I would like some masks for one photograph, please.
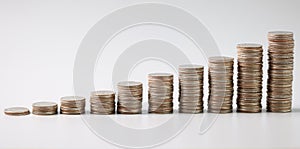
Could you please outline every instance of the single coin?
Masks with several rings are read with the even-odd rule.
[[[209,60],[210,63],[224,63],[231,62],[229,63],[233,62],[234,58],[222,56],[213,56],[215,57],[210,57]]]
[[[35,109],[35,107],[39,108],[48,107],[57,107],[57,104],[54,102],[35,102],[37,103],[33,103],[32,105]]]
[[[60,101],[61,99],[61,102],[84,102],[85,100],[85,98],[80,96],[63,96],[65,97],[61,97]]]
[[[118,87],[126,87],[124,88],[129,87],[138,87],[142,86],[142,83],[141,82],[133,81],[122,81],[118,83]]]
[[[109,98],[110,97],[115,97],[115,92],[114,91],[106,90],[98,90],[100,91],[95,91],[91,92],[91,97],[96,97],[94,96],[99,97],[105,97]]]
[[[251,48],[257,49],[258,48],[262,48],[262,45],[261,44],[251,43],[240,43],[242,44],[238,44],[237,47],[238,48],[250,48],[253,49]]]
[[[22,107],[12,107],[10,108],[6,108],[4,111],[4,112],[6,115],[17,116],[22,116],[30,114],[30,112],[28,108]]]
[[[268,36],[274,37],[275,36],[291,37],[293,36],[293,32],[289,31],[270,31],[269,33],[268,31]]]
[[[213,109],[208,109],[207,112],[210,113],[216,113],[217,115],[217,113],[221,114],[232,113],[233,112],[232,109],[227,110],[215,109],[217,110]]]

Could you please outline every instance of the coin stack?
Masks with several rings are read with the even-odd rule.
[[[61,97],[60,102],[61,100],[60,113],[63,114],[74,115],[81,114],[85,113],[85,99],[84,97],[76,96],[64,96],[66,97]]]
[[[148,92],[148,99],[149,109],[149,113],[153,113],[164,114],[173,113],[173,74],[167,73],[152,73],[148,75],[148,87],[149,85]]]
[[[4,111],[4,112],[6,115],[15,116],[22,116],[30,114],[30,112],[28,108],[22,107],[12,107],[10,108],[6,108]]]
[[[278,31],[273,32],[269,32],[268,35],[269,45],[268,49],[269,63],[268,75],[267,96],[267,112],[291,112],[292,108],[292,91],[293,73],[294,45],[293,32]]]
[[[100,90],[102,91],[95,91],[91,93],[90,102],[91,115],[92,114],[104,114],[102,115],[110,114],[114,114],[115,112],[115,93],[112,91],[104,90]]]
[[[234,84],[233,83],[233,69],[234,59],[230,57],[218,56],[214,57],[210,57],[209,60],[209,89],[208,108],[208,112],[215,113],[231,113],[232,111],[232,106],[233,88]]]
[[[57,114],[57,104],[53,102],[37,102],[32,104],[33,110],[32,108],[32,113],[36,115],[52,115]]]
[[[262,45],[258,44],[244,43],[246,44],[239,44],[237,45],[238,57],[238,84],[237,105],[237,112],[256,113],[261,112],[262,106],[261,107],[262,89],[262,85],[263,69],[262,71],[263,63],[263,50]]]
[[[200,65],[196,65],[188,64],[186,65],[180,65],[179,68],[179,112],[182,113],[202,113],[203,111],[203,71],[204,67]]]
[[[118,96],[117,109],[117,113],[122,114],[141,114],[142,112],[142,107],[143,91],[143,87],[141,82],[129,81],[123,81],[118,83]]]

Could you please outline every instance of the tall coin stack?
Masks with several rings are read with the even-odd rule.
[[[179,68],[179,112],[182,113],[202,113],[203,111],[203,71],[204,67],[200,65],[195,65],[189,64],[187,65],[180,65]]]
[[[81,114],[85,113],[85,99],[84,97],[76,96],[64,96],[66,97],[61,97],[60,102],[61,100],[60,113],[63,114],[74,115]]]
[[[240,112],[254,113],[261,112],[262,106],[261,107],[262,89],[262,85],[263,69],[262,71],[263,63],[263,50],[262,45],[258,44],[253,44],[247,43],[245,44],[239,44],[237,45],[238,55],[238,82],[237,107],[237,111]]]
[[[269,61],[268,79],[267,94],[267,112],[291,112],[292,102],[292,91],[293,73],[294,45],[293,32],[276,31],[278,32],[268,32],[269,47],[268,51]]]
[[[208,108],[208,112],[215,113],[230,113],[232,112],[232,108],[233,86],[234,86],[233,81],[233,70],[234,58],[229,57],[217,56],[215,57],[210,57],[209,60],[209,87]]]
[[[149,109],[149,113],[153,113],[164,114],[173,113],[173,74],[167,73],[152,73],[148,75],[148,99]]]
[[[57,114],[57,107],[58,107],[56,103],[52,102],[35,102],[37,103],[33,103],[32,106],[33,110],[32,108],[32,113],[36,115],[52,115]]]
[[[104,90],[100,90],[102,91],[95,91],[91,93],[90,100],[90,106],[91,114],[104,114],[102,115],[110,114],[114,114],[115,112],[115,93],[112,91]]]
[[[121,81],[123,82],[119,82],[117,86],[118,88],[118,98],[117,109],[117,113],[122,114],[138,114],[142,113],[142,107],[143,91],[143,87],[141,82],[129,81]]]

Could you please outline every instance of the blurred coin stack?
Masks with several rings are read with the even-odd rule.
[[[234,59],[230,57],[218,56],[214,57],[210,57],[209,60],[209,87],[208,108],[208,112],[215,113],[230,113],[232,112],[232,108],[233,86],[234,86],[233,81],[233,69]]]
[[[155,113],[164,114],[173,113],[173,74],[167,73],[152,73],[148,75],[148,99],[149,109],[149,113]]]
[[[74,115],[81,114],[85,113],[85,99],[84,97],[76,96],[64,96],[66,97],[61,97],[60,101],[61,101],[60,109],[60,113],[63,114]]]
[[[32,113],[36,115],[52,115],[57,114],[57,107],[58,107],[56,103],[52,102],[35,102],[37,103],[33,103],[32,106],[33,110],[32,108]]]
[[[237,45],[238,57],[238,82],[237,107],[237,111],[240,112],[254,113],[261,112],[262,106],[261,107],[262,89],[262,85],[263,69],[262,71],[263,63],[263,50],[262,45],[258,44],[254,44],[246,43],[244,44],[239,44]]]
[[[204,67],[200,65],[195,65],[189,64],[187,65],[180,65],[179,68],[179,112],[182,113],[202,113],[203,111],[203,71]]]
[[[291,112],[292,102],[292,91],[293,71],[294,55],[293,57],[294,51],[294,45],[293,32],[278,31],[273,32],[269,32],[268,34],[269,46],[268,50],[269,62],[268,79],[267,94],[267,112]]]
[[[138,114],[142,113],[142,107],[143,91],[143,87],[141,82],[129,81],[121,81],[123,82],[119,82],[117,86],[118,88],[118,96],[117,109],[117,113],[122,114]]]
[[[100,91],[95,91],[91,93],[90,100],[90,106],[91,114],[104,114],[102,115],[109,114],[114,114],[115,112],[115,93],[112,91],[102,90]]]
[[[30,112],[28,108],[22,107],[12,107],[10,108],[6,108],[4,111],[4,112],[6,115],[17,116],[22,116],[30,114]]]

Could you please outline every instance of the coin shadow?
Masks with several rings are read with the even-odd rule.
[[[149,111],[145,109],[141,111],[143,112],[140,114],[144,115],[151,114],[156,114],[154,113],[149,113]],[[179,110],[177,109],[173,109],[173,113],[168,113],[171,114],[178,114],[179,112]],[[163,114],[166,115],[168,114]]]
[[[300,108],[294,108],[293,107],[292,112],[296,113],[300,113]]]

